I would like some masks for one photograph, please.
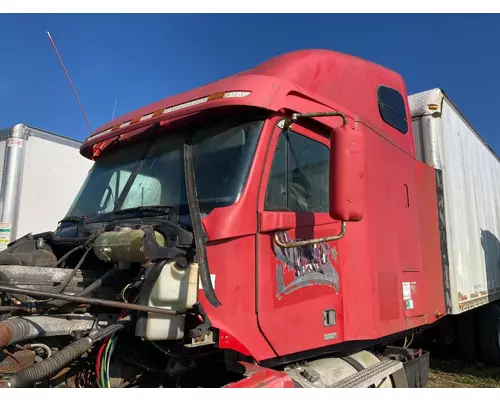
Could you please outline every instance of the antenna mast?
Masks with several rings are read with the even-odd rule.
[[[54,42],[49,32],[47,32],[49,38],[51,42],[53,48],[57,56],[65,74],[73,92],[81,111],[91,135],[92,135],[93,131],[92,130],[89,122],[85,113],[82,105],[79,99],[76,91],[67,71],[65,67]]]
[[[116,110],[117,100],[118,100],[116,97],[114,104],[112,115],[111,121],[112,120],[114,120],[115,110]]]

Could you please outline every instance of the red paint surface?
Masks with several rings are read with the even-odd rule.
[[[225,331],[219,328],[219,348],[224,349],[230,349],[238,352],[246,356],[251,356],[251,354],[246,347],[233,336]]]
[[[247,377],[239,381],[226,385],[225,388],[294,388],[295,386],[291,378],[286,373],[261,367],[247,363],[241,362],[240,364],[246,368],[246,373]]]
[[[248,97],[215,100],[156,118],[164,121],[182,118],[204,109],[238,105],[266,108],[274,112],[264,126],[246,184],[239,199],[234,205],[213,210],[203,221],[209,238],[208,257],[211,273],[216,275],[215,290],[223,305],[217,308],[211,307],[200,290],[200,298],[214,326],[227,334],[230,340],[220,339],[220,346],[240,351],[244,348],[256,361],[347,341],[378,338],[433,321],[436,310],[444,312],[436,194],[433,170],[415,161],[411,121],[408,133],[404,135],[385,124],[379,115],[376,94],[378,85],[387,85],[407,96],[405,84],[399,75],[380,66],[352,57],[328,51],[302,51],[284,55],[240,74],[156,103],[133,112],[103,127],[97,131],[165,107],[173,106],[217,92],[239,90],[252,91]],[[298,112],[341,111],[349,117],[349,129],[356,129],[363,137],[366,150],[365,213],[361,222],[348,223],[346,237],[328,244],[338,250],[337,270],[340,276],[339,292],[328,286],[310,285],[280,297],[276,295],[276,258],[272,245],[272,236],[276,230],[286,229],[292,238],[299,236],[304,239],[336,235],[341,225],[327,214],[270,212],[264,211],[264,196],[274,151],[280,130],[276,126],[279,110]],[[297,122],[293,130],[329,146],[328,132],[342,123],[341,118],[317,118],[323,125],[322,132]],[[402,290],[403,281],[416,282],[414,309],[406,310]],[[328,328],[323,327],[322,311],[329,308],[336,309],[337,324]],[[140,134],[142,130],[136,127],[117,130],[117,134]],[[87,154],[92,145],[99,141],[91,138],[82,146],[82,153]],[[283,384],[278,378],[271,377],[270,385]],[[411,120],[407,104],[407,120]]]
[[[275,354],[259,330],[257,316],[255,310],[255,258],[254,254],[255,242],[255,236],[246,236],[235,239],[217,242],[211,242],[207,247],[207,255],[211,274],[216,274],[215,289],[222,306],[215,308],[206,301],[203,291],[199,289],[199,297],[214,327],[219,329],[231,336],[232,341],[226,342],[222,338],[222,346],[226,348],[232,348],[237,351],[241,350],[241,346],[245,347],[252,356],[258,360],[273,358]]]
[[[266,370],[234,383],[225,386],[225,388],[295,388],[294,384],[290,377],[284,373],[277,371],[270,370]]]
[[[436,178],[434,169],[424,164],[418,163],[416,172],[417,186],[417,194],[419,205],[419,220],[422,251],[423,271],[423,280],[426,285],[425,300],[427,304],[426,309],[429,316],[428,320],[429,324],[435,322],[437,318],[436,314],[443,316],[445,315],[445,301],[443,289],[443,275],[440,244],[438,231],[439,227],[437,205]]]
[[[330,161],[330,176],[336,183],[330,193],[330,216],[335,219],[343,221],[358,221],[362,220],[365,210],[366,194],[365,192],[366,164],[364,136],[363,132],[352,127],[342,126],[332,130]],[[357,185],[352,184],[357,181]]]

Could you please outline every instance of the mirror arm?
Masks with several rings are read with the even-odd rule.
[[[293,242],[285,243],[280,240],[278,232],[274,234],[274,240],[277,245],[282,248],[294,248],[304,246],[317,244],[325,242],[339,240],[345,236],[346,232],[347,221],[341,221],[341,229],[338,235],[327,237],[314,239],[294,241]],[[293,123],[300,118],[334,117],[341,117],[343,121],[342,127],[348,125],[348,119],[346,115],[340,112],[324,112],[302,113],[296,113],[292,114],[292,119],[284,121],[283,129],[290,129]]]
[[[325,242],[338,240],[344,237],[346,232],[346,228],[347,222],[342,220],[341,225],[341,230],[338,235],[321,238],[305,240],[295,241],[287,243],[282,242],[279,238],[278,233],[275,233],[274,238],[275,243],[280,247],[285,248],[294,248],[303,246],[316,244]]]
[[[300,118],[307,118],[328,117],[333,117],[337,116],[342,118],[343,122],[342,126],[344,126],[348,124],[348,119],[346,115],[340,112],[314,112],[312,113],[296,113],[292,114],[292,116],[291,120],[285,121],[284,128],[285,129],[289,129],[296,120]]]

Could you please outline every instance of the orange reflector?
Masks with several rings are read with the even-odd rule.
[[[220,93],[211,94],[208,98],[207,102],[208,101],[220,99],[224,97],[224,92],[220,92]]]
[[[164,109],[160,109],[160,110],[155,111],[152,116],[152,118],[154,118],[161,115],[163,113]]]
[[[435,104],[429,104],[428,107],[431,110],[438,110],[439,106]]]

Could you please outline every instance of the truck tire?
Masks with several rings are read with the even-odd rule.
[[[474,311],[468,311],[461,315],[459,315],[456,321],[456,333],[457,345],[460,356],[461,359],[467,362],[476,362],[478,357],[476,348],[477,344],[476,325],[477,321],[475,309]]]
[[[477,316],[478,322],[478,341],[480,352],[480,360],[485,363],[495,366],[500,366],[500,307],[496,302],[485,306],[478,310]]]

